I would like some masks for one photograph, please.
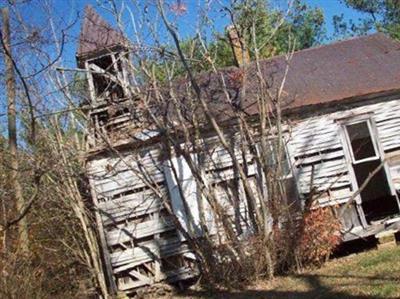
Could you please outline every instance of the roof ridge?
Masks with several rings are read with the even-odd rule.
[[[368,38],[381,36],[382,37],[386,38],[386,39],[399,44],[400,46],[400,41],[395,40],[384,33],[380,32],[376,32],[371,34],[359,36],[354,36],[350,38],[340,40],[327,44],[323,44],[303,49],[298,50],[293,52],[294,55],[297,54],[303,53],[310,52],[326,48],[326,47],[330,47],[355,41],[356,40],[368,39]],[[261,61],[266,61],[275,60],[275,59],[284,57],[284,56],[288,54],[282,54],[264,59],[261,59]]]
[[[365,35],[359,36],[355,36],[350,38],[337,41],[327,44],[320,45],[313,47],[303,49],[293,52],[293,55],[296,55],[320,50],[341,44],[344,44],[358,40],[369,39],[374,37],[378,37],[380,36],[384,38],[400,45],[400,41],[395,40],[392,38],[381,32],[376,32],[376,33]],[[258,60],[260,63],[264,63],[276,61],[285,57],[288,53],[282,54]],[[229,72],[227,71],[238,69],[238,66],[225,66],[227,67],[218,68],[216,72]],[[198,74],[201,76],[210,73],[210,71],[202,71]],[[256,61],[250,61],[246,67],[250,67],[256,63]]]

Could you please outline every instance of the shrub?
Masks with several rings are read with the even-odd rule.
[[[308,265],[320,265],[328,259],[334,249],[338,246],[341,241],[340,230],[340,222],[329,207],[314,209],[305,212],[303,218],[303,224],[300,230],[299,241],[296,254],[299,260],[303,266]]]

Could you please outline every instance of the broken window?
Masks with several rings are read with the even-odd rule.
[[[365,159],[373,158],[377,159],[378,157],[376,149],[371,137],[370,131],[369,127],[368,122],[365,121],[361,122],[347,125],[346,127],[350,141],[351,146],[353,155],[353,159],[355,163],[359,162]]]
[[[96,99],[96,101],[102,100],[106,100],[110,102],[115,102],[124,97],[124,91],[121,85],[121,81],[124,77],[122,73],[122,64],[120,60],[116,60],[116,54],[108,54],[110,55],[105,55],[92,60],[88,61],[87,67],[91,75],[88,79],[92,81],[92,86],[94,94],[93,95]]]
[[[389,176],[386,164],[383,159],[383,152],[379,148],[379,140],[373,128],[374,124],[371,118],[363,117],[352,121],[346,121],[344,125],[348,155],[354,175],[354,179],[353,186],[355,190],[362,187],[364,183],[368,181],[367,185],[363,187],[360,193],[361,201],[361,206],[365,215],[365,220],[369,223],[390,216],[399,212],[396,196],[393,193],[392,183]]]

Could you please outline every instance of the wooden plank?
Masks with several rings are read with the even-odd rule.
[[[303,167],[298,169],[298,175],[301,179],[313,176],[314,180],[315,179],[322,177],[327,177],[331,176],[338,175],[345,173],[348,171],[347,166],[344,159],[339,159],[341,160],[336,160],[323,162],[318,164],[315,164],[314,167],[310,166]]]
[[[340,158],[344,158],[344,153],[342,149],[343,148],[339,148],[332,152],[319,153],[315,155],[304,157],[299,158],[299,156],[296,157],[295,167],[308,166],[314,164],[321,163],[328,160],[332,160]]]
[[[108,283],[108,287],[109,287],[112,294],[116,294],[117,290],[117,287],[113,276],[111,260],[110,253],[108,249],[103,225],[100,214],[96,209],[95,214],[96,223],[99,235],[101,249],[102,249],[103,258],[105,266],[106,274],[106,278]],[[97,195],[94,189],[93,182],[89,179],[90,190],[92,199],[94,205],[98,205]]]
[[[112,199],[106,198],[102,200],[99,204],[99,208],[110,210],[117,209],[123,207],[135,207],[146,206],[150,204],[154,200],[159,199],[159,197],[155,194],[153,190],[149,189],[143,189],[142,191],[128,194],[124,193],[120,194],[116,194],[116,196]],[[161,194],[167,194],[166,188],[163,184],[157,187]]]
[[[173,283],[174,282],[188,279],[194,277],[196,277],[199,273],[195,271],[191,268],[185,266],[175,270],[168,271],[162,274],[162,280],[164,280],[169,283]]]
[[[183,157],[173,157],[172,159],[164,163],[164,172],[169,192],[173,211],[184,230],[191,236],[199,236],[202,234],[199,213],[197,183],[187,162]],[[191,159],[195,164],[197,160],[197,155],[192,153]],[[183,234],[180,238],[184,239]]]
[[[152,242],[145,244],[119,252],[115,252],[111,254],[111,262],[114,268],[114,273],[118,273],[121,269],[118,267],[128,265],[132,268],[147,262],[153,261],[159,254],[161,258],[172,256],[185,253],[190,251],[187,245],[182,243],[179,239],[175,238],[173,239],[161,240],[158,242]]]
[[[128,221],[131,219],[140,217],[150,213],[153,213],[162,209],[163,207],[162,203],[158,200],[154,200],[147,207],[143,206],[139,207],[121,207],[120,209],[116,209],[111,211],[105,210],[100,210],[100,211],[104,225],[108,226],[112,224],[116,225],[122,222]]]
[[[338,148],[342,147],[340,141],[338,136],[338,138],[329,140],[325,140],[314,144],[306,144],[303,146],[297,146],[295,149],[295,155],[304,155],[321,152],[322,151],[328,150],[332,148]]]
[[[152,148],[146,148],[134,153],[130,152],[119,152],[123,160],[118,156],[98,158],[94,160],[89,161],[87,165],[89,175],[104,175],[110,172],[109,169],[111,169],[114,171],[124,171],[128,170],[131,166],[137,167],[138,163],[139,163],[147,167],[156,167],[160,168],[159,162],[160,150],[154,147]]]
[[[131,270],[130,272],[129,270],[129,275],[130,275],[142,282],[146,284],[150,284],[154,283],[154,280],[147,276],[146,276],[135,270]]]
[[[106,233],[106,237],[108,246],[113,246],[118,244],[127,242],[131,240],[135,240],[156,234],[176,229],[171,218],[167,219],[161,219],[151,220],[135,224],[130,224],[120,227],[114,229]]]
[[[164,184],[164,176],[161,172],[159,175],[152,177],[150,182],[148,182],[143,178],[138,179],[137,177],[128,177],[125,181],[117,177],[112,179],[105,180],[100,182],[97,181],[94,187],[97,194],[101,197],[112,197],[123,192],[132,191],[143,188],[148,188],[149,184]]]
[[[145,281],[140,281],[131,279],[127,282],[123,282],[122,280],[127,278],[123,277],[121,280],[118,284],[118,289],[121,291],[127,291],[136,289],[145,286],[150,284]]]

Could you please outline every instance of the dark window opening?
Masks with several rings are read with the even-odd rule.
[[[110,55],[109,55],[99,58],[92,61],[91,62],[104,70],[109,73],[114,74],[115,74],[115,71],[113,66],[112,59]]]
[[[100,73],[92,72],[93,83],[95,89],[95,93],[97,97],[107,97],[107,99],[113,102],[119,99],[124,97],[124,93],[122,87],[118,84]],[[106,72],[106,74],[116,76],[116,68],[121,72],[122,72],[122,65],[120,61],[116,63],[116,66],[114,68],[113,61],[111,55],[107,55],[89,62],[99,67]]]
[[[399,212],[397,202],[395,197],[391,195],[391,191],[385,170],[383,167],[374,175],[365,188],[361,191],[362,207],[368,223],[372,221],[386,218]],[[381,159],[375,160],[353,165],[356,178],[359,187],[361,187],[370,174],[381,164]]]
[[[374,147],[373,142],[370,135],[368,124],[367,122],[361,122],[353,124],[346,126],[350,141],[352,150],[353,152],[354,160],[357,161],[376,156],[375,148]]]
[[[346,129],[349,137],[349,149],[352,153],[353,159],[352,165],[357,183],[359,189],[363,187],[360,193],[361,199],[361,205],[368,223],[375,221],[384,219],[399,212],[399,208],[397,202],[396,197],[392,195],[390,184],[385,167],[382,167],[382,160],[379,153],[375,145],[378,141],[371,133],[369,125],[367,121],[346,125]],[[364,188],[363,185],[369,179],[368,183]],[[378,172],[371,177],[369,176],[376,171]]]

